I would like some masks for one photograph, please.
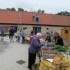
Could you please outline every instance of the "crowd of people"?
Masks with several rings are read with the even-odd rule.
[[[29,39],[30,43],[30,45],[28,49],[28,69],[30,69],[31,70],[33,65],[34,65],[36,59],[36,55],[42,46],[44,46],[45,41],[46,43],[53,42],[56,44],[54,45],[59,45],[63,46],[64,45],[62,37],[56,32],[52,35],[51,34],[47,32],[46,35],[46,39],[42,40],[42,34],[41,33],[37,33],[35,36],[32,30],[30,36],[30,41]],[[25,39],[26,35],[25,28],[24,28],[21,30],[18,29],[16,33],[16,41],[22,43],[20,44],[25,43]],[[9,34],[10,42],[13,42],[13,38],[15,33],[14,29],[11,27],[9,30]],[[4,32],[2,29],[2,36],[4,36]]]
[[[26,31],[25,32],[26,28],[21,29],[23,30],[17,29],[17,32],[15,33],[14,29],[12,28],[14,27],[10,27],[9,32],[10,43],[11,42],[13,42],[13,38],[15,34],[16,34],[16,41],[21,43],[25,43]],[[45,41],[50,42],[54,40],[55,44],[58,45],[59,44],[60,45],[64,45],[63,40],[60,35],[56,32],[52,35],[48,32],[47,31]],[[35,35],[34,35],[33,31],[31,31],[29,40],[30,42],[31,43]],[[5,31],[5,29],[3,27],[0,31],[1,32],[1,36],[4,37]]]
[[[22,30],[19,30],[18,28],[17,32],[15,33],[14,29],[11,27],[9,31],[9,38],[10,38],[10,42],[13,42],[13,37],[14,37],[14,34],[16,36],[16,40],[17,42],[24,43],[25,42],[25,36],[27,35],[25,34],[25,28],[23,28]],[[16,35],[15,34],[16,34]]]
[[[24,43],[25,41],[26,32],[25,34],[25,28],[24,28],[21,30],[18,29],[17,32],[17,42]]]

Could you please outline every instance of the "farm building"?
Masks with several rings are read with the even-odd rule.
[[[42,34],[46,34],[46,32],[48,32],[52,33],[57,32],[65,39],[70,39],[70,16],[65,16],[50,14],[41,13],[33,12],[29,12],[15,11],[9,11],[1,10],[0,13],[0,29],[4,28],[7,34],[9,30],[9,29],[11,26],[14,27],[15,31],[17,31],[17,28],[21,29],[25,27],[28,28],[26,30],[27,34],[31,34],[30,33],[32,29],[35,34],[38,32],[41,32]],[[63,35],[65,35],[69,36],[67,37]]]

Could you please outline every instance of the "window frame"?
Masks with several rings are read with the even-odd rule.
[[[34,16],[34,22],[38,22],[36,23],[40,22],[40,17],[38,16]]]

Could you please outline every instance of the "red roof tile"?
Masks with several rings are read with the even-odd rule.
[[[0,23],[10,23],[14,24],[15,23],[19,23],[19,16],[18,12],[10,11],[0,11]]]
[[[0,23],[7,23],[11,24],[9,23],[16,24],[34,24],[47,25],[57,25],[70,26],[70,16],[63,16],[59,15],[47,14],[40,13],[30,12],[23,12],[9,11],[0,11]],[[39,23],[35,23],[33,20],[33,16],[36,16],[37,14],[40,18],[40,22]]]

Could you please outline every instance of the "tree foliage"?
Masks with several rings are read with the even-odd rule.
[[[41,10],[39,8],[38,13],[41,13]]]
[[[1,9],[0,7],[0,10],[4,10],[6,9]]]
[[[6,8],[6,10],[16,11],[17,10],[13,7],[14,8]]]
[[[70,12],[64,11],[65,12],[61,12],[57,13],[57,15],[61,15],[70,16]]]
[[[6,8],[6,10],[10,10],[10,8]]]
[[[16,9],[15,8],[11,8],[12,11],[16,11]]]
[[[42,10],[42,13],[45,13],[45,10]]]
[[[45,13],[45,10],[43,10],[39,9],[38,12],[39,13]]]
[[[18,11],[24,11],[24,9],[22,8],[18,8]]]

